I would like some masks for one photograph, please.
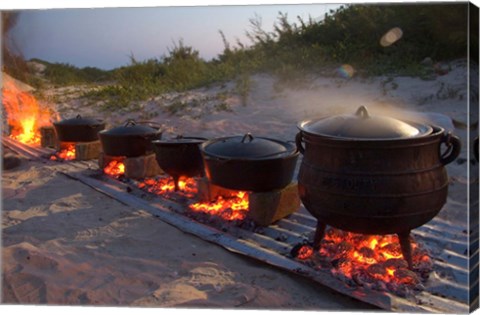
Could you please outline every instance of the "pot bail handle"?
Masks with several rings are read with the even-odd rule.
[[[441,140],[441,143],[443,143],[447,146],[447,150],[440,156],[441,164],[446,165],[450,163],[456,159],[460,153],[461,149],[461,143],[460,139],[456,136],[453,135],[449,132],[443,136]]]
[[[359,107],[356,112],[355,115],[360,116],[360,117],[365,119],[370,117],[369,113],[366,107],[366,106],[361,105],[363,106],[361,106]]]
[[[251,134],[252,133],[248,133],[246,134],[245,134],[241,141],[241,143],[245,143],[245,141],[248,137],[249,141],[247,142],[252,142],[254,138]]]
[[[125,127],[131,126],[135,126],[136,124],[135,120],[133,119],[128,119],[125,124]]]
[[[301,130],[300,132],[298,132],[295,138],[295,142],[298,150],[302,155],[304,154],[305,150],[302,144],[303,139]]]

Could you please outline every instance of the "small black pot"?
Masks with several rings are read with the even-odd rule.
[[[57,137],[58,141],[63,142],[89,142],[98,140],[98,132],[105,128],[105,124],[103,121],[91,118],[84,118],[79,115],[78,114],[75,118],[67,119],[56,122],[53,123]]]
[[[221,138],[208,141],[200,146],[204,162],[206,175],[209,179],[211,183],[228,189],[259,192],[277,190],[286,187],[292,180],[299,152],[294,144],[273,139],[260,137],[253,137],[250,133],[243,136],[238,136]]]
[[[104,153],[110,156],[116,156],[135,157],[145,155],[153,152],[153,148],[152,141],[161,139],[162,131],[151,126],[154,123],[139,124],[133,120],[128,120],[125,125],[102,131],[98,133]]]
[[[177,138],[166,140],[156,140],[152,142],[156,157],[157,162],[161,169],[174,178],[175,186],[175,190],[178,190],[178,181],[181,176],[191,177],[204,175],[204,169],[203,162],[199,146],[208,139],[195,137],[188,137],[178,136]]]

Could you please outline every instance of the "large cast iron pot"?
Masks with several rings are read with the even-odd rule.
[[[63,142],[89,142],[98,140],[98,132],[105,128],[105,124],[103,121],[91,118],[85,118],[80,116],[82,115],[78,115],[74,118],[66,119],[53,123],[58,141]]]
[[[152,142],[158,164],[162,170],[174,178],[175,186],[175,190],[178,190],[178,179],[182,176],[191,177],[204,175],[204,170],[203,161],[199,146],[204,142],[208,140],[204,138],[179,136],[173,139],[157,140]]]
[[[344,230],[366,234],[390,234],[397,233],[408,235],[410,230],[424,224],[435,217],[447,200],[448,177],[444,166],[452,161],[458,156],[461,146],[460,140],[440,127],[420,124],[379,116],[370,116],[366,108],[362,107],[353,115],[343,115],[302,122],[297,125],[300,130],[296,138],[297,146],[304,157],[300,169],[298,179],[299,195],[307,210],[321,222]]]
[[[203,143],[200,148],[204,161],[206,175],[211,183],[228,189],[248,191],[269,191],[285,188],[292,180],[296,162],[299,154],[294,144],[269,138],[259,137],[253,137],[250,133],[246,135],[220,138],[211,140]]]
[[[144,155],[153,152],[153,148],[152,141],[161,139],[162,133],[160,129],[152,127],[153,123],[138,123],[133,120],[128,120],[125,125],[102,131],[98,133],[104,153],[111,156],[116,156],[135,157]]]

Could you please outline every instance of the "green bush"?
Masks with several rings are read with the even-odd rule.
[[[147,99],[169,91],[181,91],[233,80],[236,84],[235,91],[246,105],[252,82],[250,76],[255,73],[264,72],[276,75],[281,83],[300,83],[306,74],[326,69],[333,69],[343,64],[349,64],[354,67],[357,73],[368,75],[389,74],[416,75],[427,78],[431,73],[419,64],[424,58],[430,57],[434,62],[467,56],[467,3],[431,4],[354,4],[345,6],[329,13],[320,21],[297,19],[297,23],[290,23],[286,14],[280,12],[272,32],[268,32],[262,29],[260,16],[250,19],[251,26],[247,34],[251,42],[250,47],[238,41],[233,46],[226,40],[224,34],[220,31],[224,44],[224,51],[216,58],[208,62],[200,58],[198,51],[180,41],[161,58],[138,61],[132,56],[129,65],[109,71],[89,67],[80,69],[68,64],[55,64],[39,61],[46,65],[45,78],[52,83],[63,85],[96,82],[103,82],[104,86],[85,95],[95,100],[103,100],[107,108],[124,107],[134,102]],[[399,40],[385,47],[379,44],[384,33],[395,27],[400,28],[403,34]],[[8,70],[14,72],[21,72],[15,56],[8,55]],[[473,25],[478,25],[478,16],[474,20]],[[40,84],[41,80],[36,81],[29,77],[30,81]],[[176,105],[171,111],[178,110]]]

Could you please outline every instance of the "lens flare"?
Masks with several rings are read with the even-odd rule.
[[[399,40],[403,36],[403,32],[400,28],[396,27],[391,29],[386,33],[384,34],[380,40],[380,45],[384,47],[387,47],[393,44]]]
[[[355,73],[355,69],[350,65],[348,64],[344,64],[338,68],[337,71],[340,76],[346,79],[352,78]]]

